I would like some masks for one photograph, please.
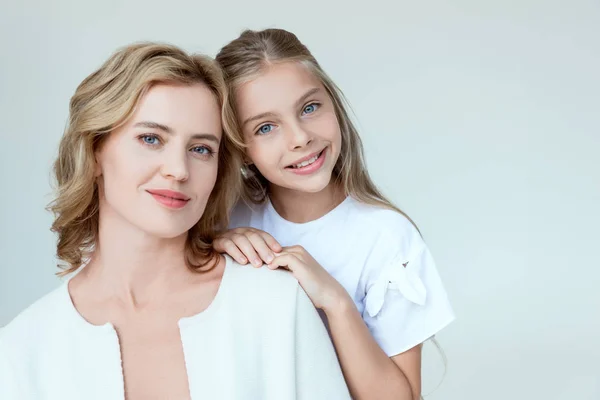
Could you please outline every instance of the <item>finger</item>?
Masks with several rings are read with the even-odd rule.
[[[273,252],[269,247],[262,235],[256,231],[254,232],[249,232],[246,236],[252,245],[254,249],[265,263],[269,263],[273,260],[275,256]]]
[[[274,258],[272,262],[266,265],[268,268],[273,269],[282,268],[287,269],[293,272],[298,268],[300,261],[294,254],[286,253],[284,252]]]
[[[240,234],[236,234],[231,237],[232,242],[236,245],[246,258],[256,267],[260,267],[263,263],[261,259],[257,253],[253,245],[250,241],[246,235]]]
[[[299,245],[295,245],[291,246],[288,246],[284,247],[285,250],[292,253],[300,253],[304,251],[305,251],[303,247]]]
[[[306,250],[301,246],[285,246],[282,251],[285,253],[295,255],[301,261],[302,261],[306,262],[305,258]]]
[[[225,237],[221,236],[215,239],[212,244],[214,250],[215,250],[220,253],[222,253],[226,252],[225,246],[229,239]]]
[[[282,252],[283,248],[275,238],[268,233],[263,231],[258,231],[258,232],[271,250],[276,253]]]
[[[217,238],[213,243],[213,247],[217,252],[221,253],[225,253],[232,257],[240,264],[245,265],[248,261],[239,248],[235,244],[234,242],[229,239],[223,238]]]

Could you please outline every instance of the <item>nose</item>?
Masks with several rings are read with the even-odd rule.
[[[290,150],[296,150],[305,147],[311,143],[313,139],[312,134],[303,127],[298,123],[293,123],[295,124],[289,125],[288,134],[288,138],[289,146]]]
[[[172,149],[172,151],[165,151],[168,149],[165,149],[163,162],[161,168],[161,175],[166,178],[178,181],[184,181],[188,179],[189,175],[189,168],[188,163],[187,150],[182,151],[178,149]]]

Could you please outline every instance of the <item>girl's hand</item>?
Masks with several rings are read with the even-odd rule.
[[[323,310],[327,313],[340,305],[343,301],[347,301],[349,296],[345,290],[338,281],[334,278],[301,246],[286,247],[275,257],[273,261],[267,264],[267,267],[271,269],[283,268],[289,270],[298,281],[313,303],[315,307]]]
[[[227,231],[213,241],[213,248],[220,253],[226,253],[233,258],[239,263],[245,265],[249,261],[256,267],[261,267],[264,263],[269,264],[275,257],[275,253],[282,251],[282,247],[272,236],[265,232],[254,228],[236,228]]]

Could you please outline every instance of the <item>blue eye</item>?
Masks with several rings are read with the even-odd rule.
[[[213,155],[214,153],[211,149],[205,146],[196,146],[191,150],[197,154],[202,155],[202,156]]]
[[[319,105],[319,104],[316,103],[312,103],[304,107],[302,114],[304,115],[313,113],[318,109]]]
[[[273,129],[273,125],[271,124],[266,124],[262,126],[261,126],[258,131],[257,133],[260,134],[266,134],[272,131]]]
[[[153,135],[141,135],[140,138],[143,142],[145,144],[152,146],[158,145],[160,142],[159,138],[157,136]]]

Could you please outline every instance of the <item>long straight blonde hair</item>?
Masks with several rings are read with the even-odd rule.
[[[228,92],[221,70],[211,58],[199,55],[190,55],[175,46],[156,43],[138,43],[119,49],[98,69],[80,83],[70,101],[69,121],[60,143],[58,156],[54,164],[57,191],[55,199],[48,207],[56,216],[51,229],[58,234],[57,257],[61,262],[59,276],[76,271],[91,255],[98,239],[99,195],[95,175],[95,152],[112,132],[131,118],[140,99],[154,85],[160,83],[188,85],[204,84],[212,91],[222,108],[223,128],[224,132],[218,154],[218,173],[216,182],[202,217],[189,231],[185,251],[185,257],[188,267],[195,271],[216,265],[217,255],[212,248],[212,242],[219,230],[227,228],[229,212],[239,197],[242,185],[239,170],[242,164],[242,143],[236,140],[228,123],[232,118],[227,99]]]
[[[228,125],[233,126],[237,141],[243,142],[243,134],[235,107],[235,97],[237,88],[260,75],[268,65],[280,63],[295,62],[304,66],[319,79],[332,100],[342,136],[340,154],[333,171],[333,177],[336,183],[340,185],[346,196],[351,196],[362,202],[383,207],[397,211],[412,221],[408,216],[384,196],[370,178],[365,165],[363,145],[357,130],[348,114],[349,105],[343,93],[325,72],[305,45],[291,32],[280,29],[266,29],[259,31],[246,30],[240,36],[223,47],[217,55],[216,60],[223,70],[230,90],[229,100],[232,111]],[[253,172],[244,174],[243,196],[245,200],[260,203],[266,200],[270,184],[253,165],[248,167]]]

